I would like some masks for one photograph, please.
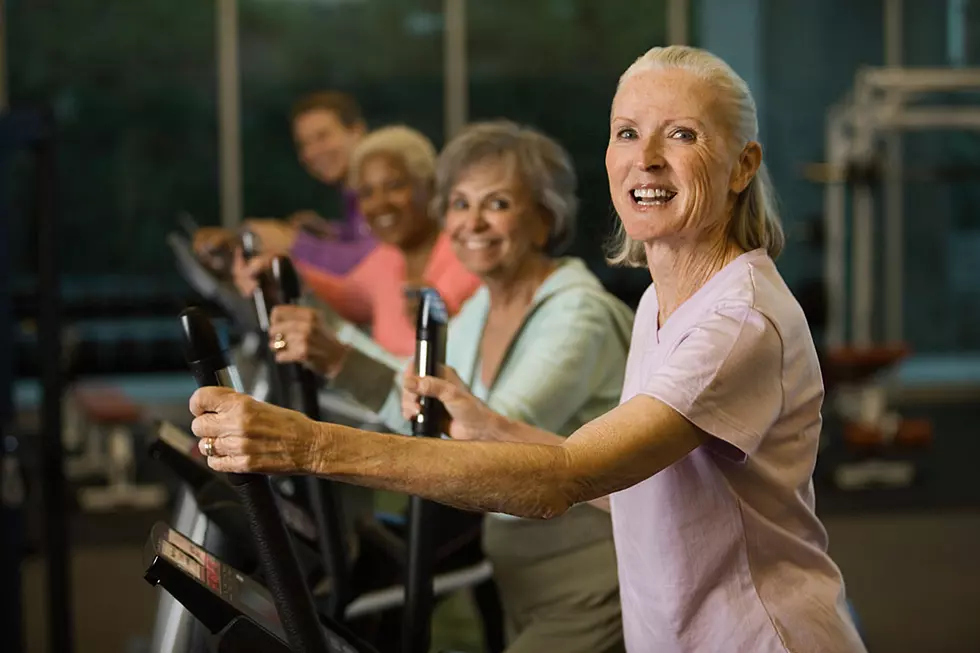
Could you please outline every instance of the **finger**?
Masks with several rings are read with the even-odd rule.
[[[271,257],[266,255],[258,255],[249,260],[247,267],[248,272],[251,276],[255,277],[263,273],[269,266],[271,261]]]
[[[297,346],[298,347],[289,348],[275,352],[275,361],[280,364],[291,363],[305,363],[309,357],[308,353],[305,347]]]
[[[307,307],[287,304],[283,304],[275,306],[270,316],[270,324],[281,324],[290,323],[298,325],[303,325],[307,327],[312,326],[316,320],[316,312]]]
[[[248,456],[212,456],[207,458],[208,466],[215,471],[229,473],[246,473],[256,471],[250,468]]]
[[[401,406],[402,414],[405,419],[409,420],[413,419],[417,416],[419,408],[418,401],[418,395],[404,390],[402,394]]]
[[[190,399],[189,406],[191,413],[196,416],[211,412],[217,412],[227,408],[230,400],[241,395],[233,389],[216,386],[210,386],[197,389]]]
[[[251,450],[257,448],[253,446],[250,438],[238,435],[227,435],[223,437],[215,437],[210,440],[212,446],[211,451],[211,456],[231,456],[246,455],[252,452]],[[204,445],[209,440],[201,439],[197,445],[202,454],[208,455]]]
[[[208,438],[215,440],[221,437],[226,433],[227,429],[224,418],[220,415],[216,413],[206,413],[197,417],[192,421],[191,428],[192,433],[199,438],[203,439]]]
[[[403,388],[408,391],[423,396],[433,397],[445,403],[451,402],[458,396],[457,389],[451,382],[433,376],[421,377],[411,373],[406,373],[403,383]]]
[[[269,347],[278,353],[291,350],[296,351],[301,349],[305,351],[309,349],[310,341],[310,334],[294,323],[278,324],[274,330],[270,325]],[[286,345],[284,349],[278,350],[274,347],[277,340],[285,341]]]

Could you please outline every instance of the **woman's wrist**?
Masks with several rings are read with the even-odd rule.
[[[326,422],[319,422],[311,420],[313,426],[312,433],[314,443],[311,449],[313,456],[309,468],[309,473],[318,476],[327,476],[336,471],[331,462],[337,459],[336,451],[341,434],[334,432],[333,424]]]
[[[328,381],[334,381],[344,368],[348,360],[351,348],[347,345],[342,343],[338,346],[336,355],[326,363],[325,369],[321,371]]]

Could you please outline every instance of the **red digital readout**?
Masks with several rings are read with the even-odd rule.
[[[217,560],[206,554],[206,571],[207,581],[210,588],[219,594],[221,593],[220,570],[220,564]]]

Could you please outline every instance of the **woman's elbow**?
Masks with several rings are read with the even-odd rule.
[[[555,496],[546,498],[532,507],[525,514],[517,515],[518,516],[530,519],[547,520],[553,519],[561,516],[567,512],[573,504],[564,497],[555,492]]]

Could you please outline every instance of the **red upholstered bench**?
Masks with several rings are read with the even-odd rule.
[[[142,408],[117,387],[108,385],[92,385],[82,385],[75,388],[72,395],[81,416],[94,425],[134,424],[142,418]]]
[[[91,383],[76,385],[69,393],[71,412],[83,449],[81,455],[67,461],[67,473],[71,478],[90,477],[104,477],[108,483],[104,486],[86,487],[79,491],[79,502],[84,509],[99,511],[110,510],[122,507],[139,508],[155,508],[164,504],[167,498],[165,488],[158,485],[135,485],[135,467],[133,426],[139,423],[143,417],[144,410],[120,388],[109,384]]]

